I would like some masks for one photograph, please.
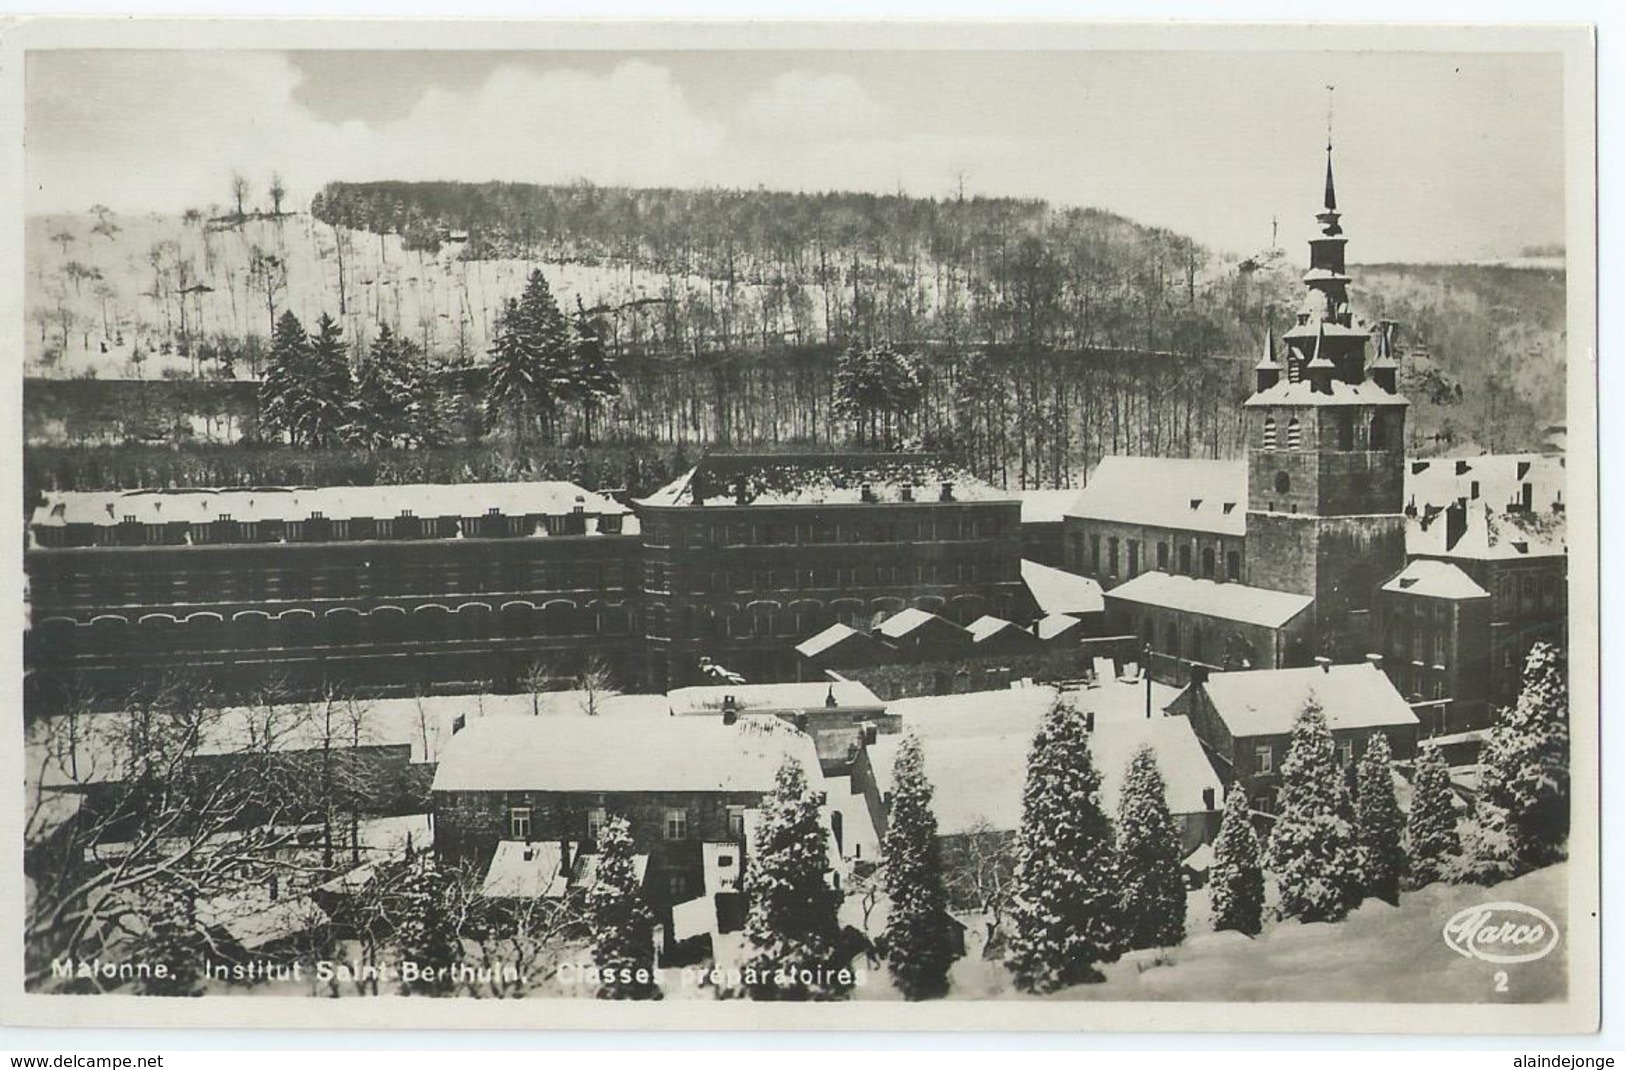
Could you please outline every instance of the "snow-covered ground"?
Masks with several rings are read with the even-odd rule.
[[[1135,953],[1103,969],[1105,982],[1074,987],[1049,998],[1110,1001],[1363,1002],[1430,1003],[1530,1003],[1562,1000],[1566,992],[1567,965],[1563,944],[1545,958],[1529,963],[1497,965],[1465,957],[1448,948],[1441,934],[1446,922],[1459,910],[1480,903],[1511,900],[1541,909],[1566,930],[1568,866],[1560,864],[1491,888],[1437,884],[1404,895],[1397,909],[1373,898],[1340,924],[1273,923],[1255,940],[1234,932],[1212,933],[1208,927],[1206,891],[1192,892],[1188,939],[1177,948]],[[1004,963],[972,954],[954,964],[950,998],[1015,998]],[[1507,971],[1505,991],[1498,991],[1497,970]]]

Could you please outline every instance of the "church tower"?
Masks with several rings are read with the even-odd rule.
[[[1376,359],[1366,360],[1373,333],[1355,323],[1349,305],[1344,236],[1336,201],[1331,146],[1328,142],[1324,200],[1303,281],[1307,293],[1278,348],[1267,333],[1265,353],[1255,369],[1255,393],[1246,401],[1248,489],[1246,584],[1313,596],[1319,652],[1341,660],[1359,657],[1369,648],[1370,610],[1376,588],[1405,565],[1403,490],[1406,401],[1397,391],[1397,367],[1389,355],[1386,334],[1376,333]]]

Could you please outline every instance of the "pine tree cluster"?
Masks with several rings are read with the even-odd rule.
[[[1347,795],[1336,759],[1334,742],[1321,706],[1313,698],[1298,717],[1281,770],[1281,807],[1268,845],[1268,867],[1276,881],[1279,894],[1277,916],[1310,922],[1341,921],[1360,900],[1359,862],[1355,828],[1347,817]]]
[[[493,424],[506,424],[522,443],[538,432],[546,441],[555,438],[558,415],[563,408],[572,404],[582,409],[589,437],[593,415],[621,390],[621,380],[603,346],[599,328],[578,298],[574,321],[566,320],[541,271],[533,270],[519,299],[510,300],[502,313],[490,352],[491,360],[485,400],[487,417]]]

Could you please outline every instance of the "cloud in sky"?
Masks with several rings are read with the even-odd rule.
[[[445,179],[864,190],[947,196],[963,176],[969,193],[1044,197],[1061,204],[1096,206],[1192,235],[1221,249],[1250,253],[1268,240],[1271,217],[1280,218],[1284,243],[1306,236],[1320,185],[1327,82],[1337,83],[1337,168],[1356,259],[1450,259],[1514,254],[1523,246],[1561,241],[1563,233],[1561,70],[1555,57],[1412,54],[950,52],[346,53],[67,51],[28,55],[27,162],[31,211],[81,210],[98,201],[126,211],[168,211],[226,201],[229,174],[241,170],[261,192],[274,169],[300,203],[331,179]]]

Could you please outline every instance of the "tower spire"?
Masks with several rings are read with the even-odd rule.
[[[1324,197],[1324,207],[1329,212],[1337,212],[1337,205],[1333,173],[1332,156],[1332,142],[1328,137]]]

